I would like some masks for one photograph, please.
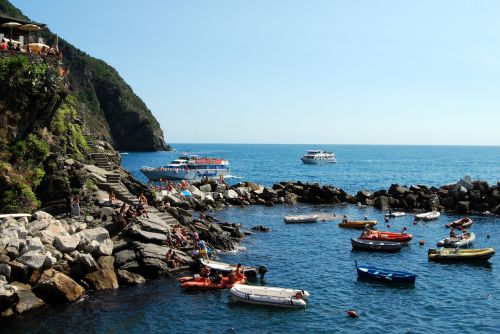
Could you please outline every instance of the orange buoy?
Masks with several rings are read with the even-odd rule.
[[[351,309],[350,309],[346,311],[347,315],[352,318],[357,318],[359,317],[355,310]]]
[[[426,241],[424,240],[420,240],[419,243],[421,245],[425,245]]]

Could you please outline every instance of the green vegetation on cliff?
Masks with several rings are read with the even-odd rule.
[[[64,65],[67,70],[70,93],[75,97],[74,106],[84,122],[85,127],[87,131],[113,144],[117,150],[142,150],[147,151],[166,150],[170,147],[165,144],[162,131],[159,124],[145,104],[122,79],[116,70],[101,60],[91,57],[59,37],[59,48],[63,54]],[[5,0],[0,0],[0,14],[18,19],[29,20],[21,11]],[[40,34],[50,46],[55,44],[55,36],[49,29],[44,29]]]

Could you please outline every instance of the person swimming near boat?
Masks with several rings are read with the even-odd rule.
[[[200,277],[204,278],[206,280],[204,281],[209,281],[210,269],[205,265],[200,271]]]
[[[403,234],[407,234],[407,230],[406,226],[404,226],[401,233]]]

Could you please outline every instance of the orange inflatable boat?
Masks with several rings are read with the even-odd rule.
[[[216,284],[211,281],[207,278],[197,277],[182,277],[178,279],[181,283],[181,288],[193,290],[211,290],[224,289],[228,289],[232,288],[234,284],[246,284],[247,282],[246,278],[241,278],[237,279],[234,283],[228,283],[228,278],[223,276],[221,284]]]

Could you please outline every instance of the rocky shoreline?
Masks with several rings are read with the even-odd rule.
[[[118,221],[119,211],[117,207],[112,207],[106,198],[107,193],[97,189],[88,192],[82,209],[85,213],[79,217],[69,217],[65,214],[53,216],[43,211],[37,211],[30,217],[4,218],[0,226],[0,307],[1,317],[8,317],[42,307],[47,304],[69,303],[80,299],[87,291],[116,288],[129,285],[142,284],[148,279],[174,275],[180,271],[186,271],[193,262],[190,253],[193,249],[190,240],[182,248],[173,249],[183,265],[172,269],[165,256],[171,248],[167,245],[167,234],[177,226],[185,231],[186,240],[190,232],[195,232],[213,249],[232,250],[245,235],[252,232],[242,230],[241,225],[221,222],[209,217],[198,219],[194,211],[211,211],[220,210],[227,206],[294,204],[301,203],[314,204],[348,204],[372,206],[381,210],[401,210],[408,211],[431,210],[446,210],[462,213],[478,212],[500,214],[500,184],[490,186],[484,181],[473,181],[466,177],[455,184],[437,187],[392,185],[389,189],[373,192],[362,190],[351,196],[338,187],[298,182],[280,182],[268,188],[252,182],[239,183],[231,186],[213,181],[207,183],[195,182],[188,186],[191,196],[181,196],[179,191],[150,190],[129,180],[135,187],[133,192],[145,192],[153,206],[147,206],[149,218],[139,217],[132,219],[125,228]],[[255,226],[252,230],[267,232],[266,226]]]

